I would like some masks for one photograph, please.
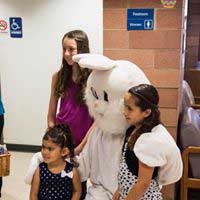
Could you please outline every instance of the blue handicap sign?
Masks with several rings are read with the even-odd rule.
[[[153,30],[154,28],[154,9],[128,9],[127,12],[127,30]]]
[[[23,34],[22,33],[22,18],[18,17],[11,17],[9,18],[10,26],[10,36],[13,38],[22,38]]]

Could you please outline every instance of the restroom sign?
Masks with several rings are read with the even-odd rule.
[[[128,9],[127,12],[127,30],[154,30],[154,9]]]
[[[13,38],[22,38],[22,18],[18,17],[11,17],[9,18],[10,26],[10,36]]]

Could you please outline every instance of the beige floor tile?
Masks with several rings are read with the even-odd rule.
[[[28,200],[29,198],[29,194],[30,186],[29,186],[24,183],[24,177],[29,165],[30,160],[33,154],[31,153],[11,152],[11,165],[10,176],[6,177],[3,178],[2,198],[0,199],[5,200]]]

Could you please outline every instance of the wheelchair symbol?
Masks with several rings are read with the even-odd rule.
[[[15,21],[15,19],[12,19],[11,28],[12,30],[16,30],[20,29],[20,27]]]

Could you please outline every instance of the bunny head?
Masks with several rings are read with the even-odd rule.
[[[88,78],[86,90],[85,94],[86,102],[88,106],[91,116],[93,116],[98,127],[102,129],[105,133],[114,134],[124,134],[128,126],[123,114],[123,97],[125,92],[130,88],[134,86],[138,85],[142,83],[150,83],[144,73],[134,64],[128,61],[123,60],[115,61],[108,58],[102,55],[94,54],[79,54],[74,56],[73,55],[73,60],[78,63],[81,67],[86,68],[92,69],[92,72]]]

